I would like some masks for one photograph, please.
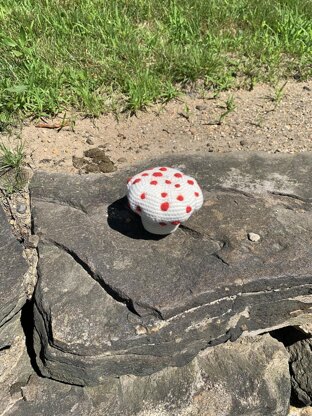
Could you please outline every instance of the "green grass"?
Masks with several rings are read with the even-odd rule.
[[[236,105],[234,99],[234,98],[232,95],[226,100],[225,105],[225,110],[220,116],[217,124],[222,124],[222,123],[227,116],[234,111],[235,111]]]
[[[14,149],[9,147],[8,147],[2,143],[0,143],[0,172],[4,170],[13,169],[20,169],[24,159],[24,147],[23,143],[19,143]]]
[[[0,189],[5,195],[9,195],[16,191],[21,189],[25,184],[25,179],[22,170],[23,165],[25,156],[23,143],[19,142],[15,147],[9,147],[0,142]]]
[[[260,81],[276,82],[285,77],[306,78],[312,75],[312,0],[99,0],[0,0],[0,127],[20,117],[45,115],[73,109],[88,115],[97,115],[106,111],[135,111],[153,102],[170,100],[182,91],[184,87],[201,79],[206,89],[222,90],[240,86],[251,86]]]

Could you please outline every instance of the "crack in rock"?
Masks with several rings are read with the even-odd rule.
[[[290,198],[297,201],[301,202],[308,203],[312,201],[312,198],[304,198],[294,194],[286,193],[275,191],[268,191],[266,192],[270,195],[277,196],[284,198],[282,197]]]
[[[221,261],[224,265],[229,266],[230,266],[230,262],[229,264],[226,260],[225,261],[219,253],[214,253],[211,255]]]
[[[104,281],[102,277],[100,279],[98,274],[90,268],[90,266],[74,251],[70,249],[64,245],[54,240],[49,239],[45,239],[45,242],[47,242],[66,252],[68,254],[87,272],[90,277],[98,283],[104,289],[106,293],[110,296],[117,302],[122,303],[126,305],[130,312],[137,314],[136,310],[133,307],[132,300],[127,297],[119,291],[110,286],[106,283]],[[44,243],[48,246],[49,244]]]

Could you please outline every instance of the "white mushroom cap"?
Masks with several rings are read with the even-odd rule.
[[[192,213],[200,209],[203,203],[203,194],[198,184],[194,178],[186,175],[179,170],[167,167],[157,167],[143,171],[137,174],[128,180],[127,191],[127,195],[130,207],[134,212],[141,216],[143,226],[148,231],[154,234],[169,234],[176,230],[181,223],[188,220]]]

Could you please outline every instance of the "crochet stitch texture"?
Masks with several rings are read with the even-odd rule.
[[[143,225],[147,230],[156,234],[165,234],[173,232],[181,223],[187,221],[194,212],[200,209],[203,203],[203,194],[196,180],[176,169],[168,167],[155,167],[144,171],[137,174],[128,180],[127,189],[127,195],[130,207],[135,212],[141,216]]]

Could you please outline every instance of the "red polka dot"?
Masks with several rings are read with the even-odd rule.
[[[180,223],[180,221],[172,221],[171,224],[174,225],[179,225]]]
[[[155,177],[160,177],[164,175],[160,172],[154,172],[152,175]]]
[[[169,180],[165,180],[166,185],[167,184],[171,184],[172,182]]]
[[[178,178],[182,178],[183,175],[180,173],[175,173],[174,176]]]
[[[146,198],[146,194],[144,193],[143,192],[140,196],[141,199],[145,199]]]
[[[167,224],[163,222],[160,222],[159,225],[162,226],[166,226]]]
[[[150,175],[147,173],[143,173],[142,176],[145,177]]]
[[[158,170],[163,171],[167,171],[167,168],[166,167],[162,167]]]
[[[133,184],[136,184],[140,182],[141,180],[142,179],[138,178],[134,180]]]
[[[158,183],[158,182],[154,180],[149,183],[152,185],[157,185]]]
[[[178,188],[182,185],[179,184],[175,184],[175,187]]]
[[[184,199],[185,198],[181,195],[178,195],[177,200],[179,201],[183,201]]]
[[[136,209],[137,212],[141,212],[142,211],[140,206],[137,206]]]
[[[199,193],[198,192],[194,192],[195,196],[198,197],[199,197]]]
[[[186,212],[189,213],[192,211],[192,208],[189,206],[186,207]]]
[[[163,211],[167,211],[169,208],[169,203],[167,202],[165,202],[160,205],[160,209]]]
[[[162,194],[161,192],[161,196],[164,198],[168,196],[168,194],[164,192]]]
[[[187,183],[191,185],[194,185],[194,181],[192,180],[188,180]]]

